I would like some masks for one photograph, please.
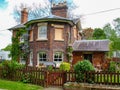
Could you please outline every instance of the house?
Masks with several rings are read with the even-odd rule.
[[[11,60],[10,56],[9,58],[10,51],[5,51],[1,50],[0,53],[0,62],[4,60]]]
[[[90,60],[91,63],[96,67],[100,69],[105,62],[106,64],[105,60],[106,62],[106,52],[110,51],[109,50],[109,40],[105,39],[107,40],[78,40],[73,43],[73,50],[74,48],[73,55],[73,63],[72,61],[73,65],[79,61],[84,60]]]
[[[81,36],[79,33],[79,32],[81,29],[80,20],[78,19],[71,19],[67,17],[67,10],[68,8],[65,1],[56,5],[54,4],[51,9],[52,15],[35,19],[28,21],[27,22],[28,13],[26,9],[24,8],[21,13],[21,24],[18,25],[11,28],[10,29],[13,33],[13,37],[17,36],[16,35],[16,32],[20,30],[21,28],[25,28],[27,25],[27,29],[29,38],[29,45],[30,51],[28,60],[29,61],[25,62],[23,57],[20,57],[19,63],[20,62],[25,64],[26,63],[27,63],[27,65],[33,66],[46,65],[51,64],[49,65],[54,65],[58,67],[59,67],[61,62],[69,62],[67,55],[68,54],[67,50],[68,46],[72,45],[74,50],[73,53],[73,62],[71,63],[75,64],[78,60],[86,59],[89,59],[92,63],[97,65],[103,61],[105,57],[105,52],[108,51],[108,41],[101,40],[95,41],[96,40],[90,41],[91,40],[85,41],[86,40],[81,40]],[[101,45],[106,48],[101,48],[100,49]],[[22,41],[21,37],[20,40],[21,41]],[[95,47],[96,45],[96,49]]]
[[[27,26],[29,26],[28,28],[29,38],[29,42],[30,52],[29,59],[27,63],[29,65],[34,66],[38,66],[43,63],[48,62],[52,62],[56,63],[56,66],[59,66],[61,62],[65,61],[65,62],[69,61],[67,59],[67,46],[68,48],[69,44],[72,44],[75,40],[79,40],[80,38],[79,34],[78,34],[81,27],[80,26],[80,20],[78,19],[71,19],[67,18],[67,12],[68,8],[65,1],[56,5],[54,4],[51,9],[52,13],[53,14],[45,17],[38,18],[33,20],[27,21],[28,13],[26,9],[23,9],[22,13],[21,11],[21,24],[18,25],[11,28],[10,29],[13,33],[13,37],[17,36],[16,35],[16,32],[21,28],[23,28]],[[20,59],[21,64],[22,63],[26,63],[23,60],[22,56]]]

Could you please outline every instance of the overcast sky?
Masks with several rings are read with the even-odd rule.
[[[99,27],[101,28],[107,23],[112,23],[113,19],[120,17],[120,9],[118,9],[107,12],[95,14],[90,15],[86,15],[86,14],[90,14],[91,13],[103,11],[117,8],[120,8],[120,0],[74,0],[75,4],[79,7],[73,12],[77,14],[77,15],[81,15],[83,16],[82,23],[82,28],[89,28],[87,27],[95,28]],[[4,48],[5,47],[9,44],[11,43],[11,34],[12,36],[11,32],[6,30],[7,29],[11,27],[16,25],[17,24],[14,19],[13,16],[13,10],[15,6],[19,6],[20,4],[24,2],[25,4],[30,6],[31,5],[34,3],[38,3],[37,4],[42,2],[46,0],[0,0],[0,49]]]

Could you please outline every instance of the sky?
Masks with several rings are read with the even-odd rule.
[[[78,15],[82,16],[81,20],[82,28],[90,28],[88,27],[95,28],[102,28],[105,24],[110,23],[112,23],[113,19],[115,19],[119,17],[120,17],[120,9],[116,9],[116,8],[120,8],[120,4],[119,6],[120,0],[73,0],[76,5],[77,5],[77,9],[74,10],[74,12],[77,16]],[[11,41],[12,32],[8,31],[7,29],[12,27],[16,25],[17,25],[17,24],[14,19],[13,16],[13,10],[15,6],[20,6],[21,3],[23,3],[27,5],[27,6],[31,6],[33,3],[37,4],[41,3],[46,0],[0,0],[0,49],[1,49],[5,47],[12,42]],[[110,9],[115,9],[117,10],[113,10],[108,12],[99,13],[90,15],[92,13],[108,10],[112,10]]]

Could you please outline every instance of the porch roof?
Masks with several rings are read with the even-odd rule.
[[[73,50],[76,51],[109,51],[109,40],[105,39],[107,40],[76,40],[73,44]]]

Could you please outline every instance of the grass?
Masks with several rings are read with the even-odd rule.
[[[14,90],[42,90],[44,89],[40,86],[35,85],[27,84],[20,82],[16,82],[3,80],[0,79],[0,89]]]

